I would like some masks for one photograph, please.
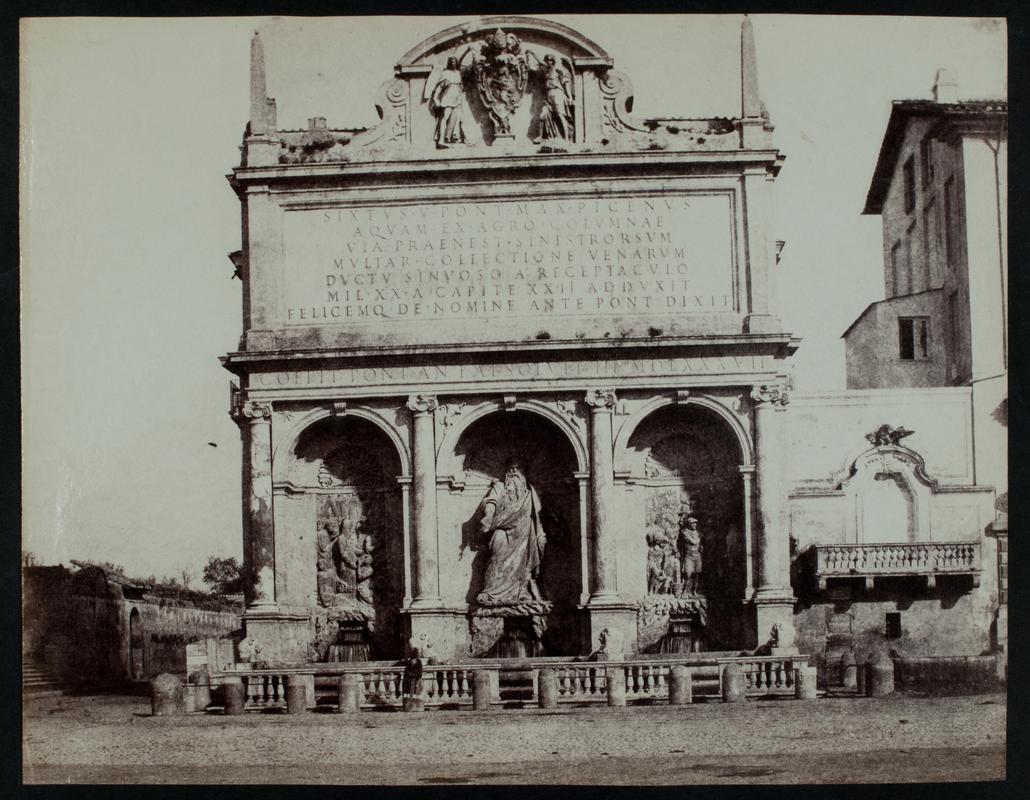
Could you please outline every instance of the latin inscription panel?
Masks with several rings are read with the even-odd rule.
[[[498,321],[527,319],[531,327],[541,318],[650,316],[736,312],[732,201],[729,192],[652,196],[514,201],[478,201],[321,209],[288,210],[285,215],[284,325],[293,326],[336,324],[437,323],[437,331],[459,333],[468,320]]]

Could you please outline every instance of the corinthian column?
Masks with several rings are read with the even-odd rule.
[[[612,443],[612,415],[616,397],[613,390],[590,389],[586,394],[585,400],[591,412],[590,429],[590,497],[593,537],[592,560],[592,588],[589,603],[617,601],[618,597],[616,577],[616,546],[613,513],[614,481]]]
[[[409,396],[407,406],[413,416],[413,497],[412,534],[413,554],[412,607],[434,607],[440,604],[437,527],[435,438],[434,428],[437,400],[435,396],[418,394]]]
[[[790,561],[788,532],[784,526],[782,513],[784,489],[780,468],[786,458],[781,433],[781,419],[789,400],[787,388],[779,383],[754,386],[751,395],[754,404],[755,452],[755,474],[758,496],[757,567],[757,589],[754,595],[756,645],[775,640],[778,652],[794,652],[795,632],[793,620],[794,597],[790,582]]]
[[[253,401],[244,401],[233,415],[241,430],[243,441],[243,509],[245,598],[247,609],[275,607],[274,540],[272,504],[271,433],[271,404]]]
[[[754,405],[756,449],[756,471],[759,519],[757,543],[759,552],[757,583],[758,594],[767,594],[771,591],[790,591],[789,562],[789,545],[787,532],[781,529],[782,494],[781,466],[784,458],[779,416],[790,400],[786,387],[778,384],[767,384],[754,387],[751,394]]]

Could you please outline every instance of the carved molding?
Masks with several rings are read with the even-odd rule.
[[[616,394],[614,390],[610,389],[591,389],[586,392],[584,400],[589,407],[594,411],[599,411],[607,409],[613,409],[616,403]]]
[[[683,405],[689,402],[690,394],[690,390],[684,389],[676,390],[674,397],[676,404]]]
[[[444,427],[448,427],[454,420],[462,414],[462,407],[460,404],[451,403],[447,404],[440,404],[435,408],[436,422]]]
[[[752,401],[757,404],[767,403],[773,406],[786,406],[789,402],[789,392],[786,384],[780,383],[775,383],[771,384],[766,384],[756,385],[752,388],[751,395]]]
[[[347,413],[347,401],[337,401],[332,403],[332,411],[334,416],[345,416]]]
[[[602,130],[607,129],[620,133],[631,131],[649,132],[643,120],[633,115],[630,109],[634,95],[632,83],[624,73],[608,69],[597,79],[602,98],[602,108],[601,112]]]
[[[574,424],[579,424],[578,410],[576,401],[572,399],[558,399],[553,402],[557,410]]]
[[[235,421],[239,424],[245,422],[249,422],[253,424],[260,422],[270,422],[272,411],[271,403],[249,400],[247,400],[238,405],[233,414]]]
[[[515,411],[517,408],[517,395],[505,395],[503,398],[503,404],[504,410],[508,412]]]
[[[436,395],[426,394],[413,394],[409,396],[406,404],[408,409],[416,414],[426,414],[435,412],[439,405]]]

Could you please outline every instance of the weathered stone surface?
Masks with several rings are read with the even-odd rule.
[[[339,677],[338,686],[338,713],[356,713],[360,711],[361,695],[362,691],[359,676],[354,673],[345,673]]]
[[[744,701],[745,697],[745,677],[742,669],[738,664],[732,663],[728,663],[723,668],[721,676],[721,687],[722,701],[727,703]]]
[[[866,695],[873,697],[882,697],[892,694],[894,690],[894,663],[888,656],[884,655],[870,663],[869,671],[867,676]]]
[[[165,673],[154,678],[151,682],[152,713],[156,716],[163,716],[180,715],[186,712],[183,686],[179,677]]]
[[[683,665],[673,665],[670,670],[668,689],[669,705],[688,705],[692,703],[692,678],[689,669]]]
[[[287,712],[290,714],[300,714],[307,710],[307,686],[303,676],[294,676],[292,675],[288,677],[286,688],[286,696]]]
[[[619,664],[615,664],[608,667],[605,672],[607,689],[607,705],[615,707],[626,705],[626,680],[624,668]]]
[[[240,678],[230,676],[226,678],[223,684],[224,702],[224,713],[227,715],[239,715],[244,713],[246,701],[246,689]]]
[[[558,694],[557,674],[554,669],[547,668],[543,668],[538,671],[538,703],[541,708],[557,708]]]
[[[795,697],[798,699],[816,699],[817,695],[817,669],[813,666],[803,666],[797,668],[795,674]]]
[[[493,688],[490,672],[483,670],[474,672],[473,685],[473,708],[478,711],[490,709]]]

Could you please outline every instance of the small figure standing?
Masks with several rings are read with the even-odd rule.
[[[544,92],[544,101],[539,114],[539,138],[544,139],[561,139],[572,142],[574,135],[574,102],[570,77],[566,71],[559,66],[555,57],[548,53],[539,64],[534,71],[542,83]]]
[[[653,531],[647,534],[648,553],[647,560],[647,582],[649,594],[668,594],[671,590],[671,582],[666,570],[666,558],[668,541],[662,532]]]
[[[438,148],[447,148],[463,140],[462,123],[462,108],[464,97],[462,85],[462,76],[457,57],[448,57],[447,64],[434,87],[431,98],[431,108],[437,117],[436,142]]]
[[[702,553],[703,547],[697,519],[684,510],[680,517],[680,529],[678,539],[678,547],[680,555],[681,587],[683,592],[692,595],[697,595],[702,572]]]

